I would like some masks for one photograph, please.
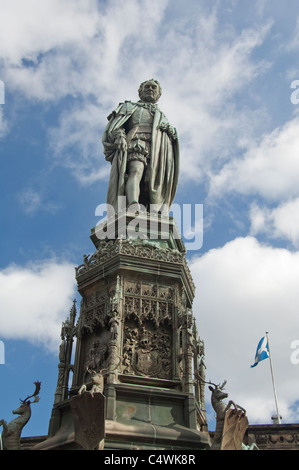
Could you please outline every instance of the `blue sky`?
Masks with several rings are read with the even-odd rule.
[[[5,104],[0,104],[1,210],[0,311],[0,339],[5,344],[5,364],[0,364],[0,417],[9,420],[20,399],[32,393],[34,380],[42,381],[41,401],[33,407],[31,420],[23,432],[24,436],[46,434],[56,387],[58,347],[61,323],[68,316],[74,297],[79,301],[73,268],[81,263],[83,254],[94,252],[89,230],[98,222],[95,212],[97,206],[105,202],[110,167],[102,153],[101,138],[107,115],[124,99],[137,100],[137,89],[142,81],[154,77],[161,83],[163,92],[159,105],[179,133],[181,152],[181,175],[175,202],[179,204],[204,204],[204,235],[202,249],[189,251],[187,257],[197,287],[193,311],[206,348],[207,378],[217,383],[227,379],[228,396],[248,410],[249,423],[270,423],[275,406],[268,360],[251,369],[258,340],[269,330],[280,413],[284,422],[298,422],[298,365],[291,362],[292,342],[299,339],[299,217],[299,106],[290,84],[299,79],[299,9],[297,1],[262,0],[247,2],[240,0],[138,0],[116,1],[76,0],[2,0],[0,8],[0,77],[5,87]],[[213,430],[213,411],[209,408],[209,421]]]

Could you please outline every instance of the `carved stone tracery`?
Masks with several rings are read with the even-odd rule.
[[[172,379],[171,355],[174,296],[172,287],[153,284],[132,280],[125,280],[124,313],[124,332],[123,351],[122,372],[126,374],[141,375]]]

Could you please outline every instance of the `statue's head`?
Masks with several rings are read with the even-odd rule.
[[[145,102],[156,103],[159,99],[162,93],[162,89],[158,81],[154,79],[150,79],[142,83],[141,84],[138,91],[139,96],[141,100]]]

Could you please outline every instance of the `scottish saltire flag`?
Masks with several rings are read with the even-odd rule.
[[[255,357],[255,363],[250,367],[255,367],[259,362],[267,358],[269,358],[269,349],[268,340],[266,336],[264,336],[260,341],[258,344]]]

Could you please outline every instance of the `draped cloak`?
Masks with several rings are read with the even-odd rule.
[[[165,125],[169,125],[168,120],[155,104],[154,109],[151,143],[150,160],[145,168],[140,190],[140,203],[146,206],[148,212],[150,211],[149,204],[155,204],[155,209],[166,215],[169,211],[174,199],[178,183],[179,169],[179,142],[177,136],[174,140],[164,131],[160,129],[161,124]],[[111,169],[107,197],[107,203],[113,206],[116,213],[117,211],[118,196],[125,196],[125,187],[127,175],[127,150],[116,150],[114,144],[113,131],[126,128],[126,123],[138,106],[146,105],[142,102],[136,103],[129,101],[125,101],[124,103],[120,103],[116,110],[111,113],[108,117],[109,121],[104,132],[102,140],[106,160],[111,162]]]

